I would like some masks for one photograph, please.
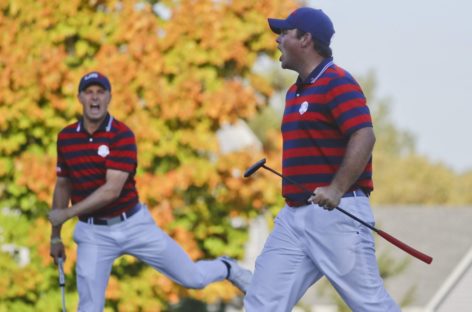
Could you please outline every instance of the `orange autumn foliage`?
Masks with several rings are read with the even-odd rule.
[[[50,229],[45,217],[50,205],[55,177],[55,145],[57,132],[80,116],[81,108],[76,98],[78,80],[88,70],[98,70],[109,76],[113,87],[111,113],[132,128],[137,137],[139,164],[137,179],[141,200],[147,204],[157,223],[178,241],[194,260],[224,255],[243,257],[246,228],[233,227],[231,220],[237,217],[248,219],[278,200],[273,195],[279,187],[278,180],[263,174],[260,179],[243,180],[241,174],[251,163],[266,155],[276,160],[277,150],[254,151],[247,149],[227,154],[221,152],[216,132],[223,124],[249,119],[267,104],[272,91],[270,81],[252,70],[260,55],[273,55],[276,51],[273,37],[266,24],[266,17],[284,15],[297,4],[291,1],[260,0],[220,1],[205,0],[199,1],[69,0],[7,0],[0,2],[0,177],[0,206],[9,208],[8,213],[0,214],[0,225],[5,242],[29,250],[29,262],[21,269],[16,258],[0,253],[0,275],[10,277],[2,279],[0,290],[0,310],[49,311],[59,309],[60,301],[51,299],[58,295],[57,274],[49,256],[49,239]],[[239,294],[228,282],[218,283],[200,291],[185,290],[151,268],[127,261],[117,261],[107,292],[107,308],[122,311],[160,311],[188,296],[207,302],[226,301]],[[68,276],[67,288],[68,298],[76,298],[74,269],[76,249],[72,240],[74,221],[63,226],[63,238],[67,251],[66,272]],[[77,300],[67,300],[70,311],[76,309]]]

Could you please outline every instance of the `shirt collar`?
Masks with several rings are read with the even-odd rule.
[[[104,131],[109,132],[111,129],[113,118],[108,112],[105,118],[100,125],[97,130],[98,131]],[[83,124],[84,122],[83,116],[79,121],[76,130],[77,132],[86,131]]]
[[[314,83],[320,74],[322,74],[324,70],[326,70],[325,66],[326,67],[327,67],[331,66],[333,61],[333,57],[329,57],[324,59],[323,60],[308,76],[304,81],[299,75],[296,82],[297,85],[309,84]]]

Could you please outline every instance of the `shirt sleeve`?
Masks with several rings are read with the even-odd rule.
[[[372,127],[372,121],[370,111],[366,103],[366,99],[360,87],[352,77],[346,76],[334,79],[330,82],[328,94],[329,104],[331,113],[339,128],[344,136],[348,137],[353,133],[362,128],[367,127]]]
[[[131,130],[127,129],[127,130],[118,132],[112,143],[110,147],[110,153],[106,159],[106,169],[113,169],[133,173],[136,171],[137,165],[137,149],[135,137]]]
[[[56,151],[57,156],[56,169],[56,176],[61,177],[69,177],[69,170],[62,151],[62,141],[61,134],[59,134],[57,138]]]

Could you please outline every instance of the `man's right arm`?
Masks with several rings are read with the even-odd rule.
[[[69,179],[65,177],[57,177],[57,179],[54,190],[53,197],[52,205],[52,209],[67,209],[70,200],[71,194],[71,187]],[[52,226],[51,237],[51,247],[50,254],[56,261],[58,257],[62,257],[65,261],[65,256],[64,247],[61,240],[61,229],[62,225],[57,226]]]

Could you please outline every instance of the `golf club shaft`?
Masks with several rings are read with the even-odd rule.
[[[61,257],[59,257],[57,263],[58,261],[59,279],[59,285],[61,289],[62,305],[62,312],[66,312],[65,297],[65,277],[63,267],[63,258]]]
[[[65,291],[64,286],[61,286],[62,300],[62,312],[66,312],[65,297]]]
[[[429,264],[434,260],[429,256],[421,252],[406,244],[394,237],[387,233],[383,231],[378,229],[370,224],[362,220],[343,209],[339,207],[334,208],[362,224],[375,232],[392,244],[396,246],[409,254],[426,263]],[[305,187],[292,179],[285,176],[265,165],[262,165],[263,168],[275,174],[301,189],[310,196],[314,194]]]

